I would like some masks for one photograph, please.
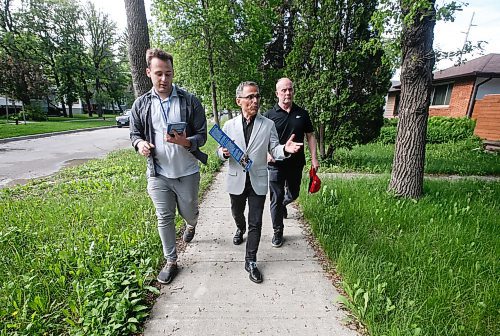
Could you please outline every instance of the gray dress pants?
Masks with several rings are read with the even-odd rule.
[[[177,260],[176,243],[176,232],[175,223],[176,209],[178,209],[180,215],[185,221],[187,225],[196,226],[199,214],[198,205],[198,196],[200,177],[200,172],[194,174],[178,178],[167,178],[161,175],[154,177],[148,177],[148,184],[147,189],[156,209],[156,214],[158,222],[158,231],[162,244],[164,257],[170,262],[174,262]]]

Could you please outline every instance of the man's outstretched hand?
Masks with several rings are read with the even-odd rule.
[[[295,137],[295,134],[292,134],[286,143],[284,148],[287,153],[295,153],[299,151],[303,145],[303,143],[298,143],[293,141]]]

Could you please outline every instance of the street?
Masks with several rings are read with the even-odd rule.
[[[90,159],[103,157],[111,151],[124,148],[131,148],[128,128],[109,128],[103,129],[58,135],[42,138],[16,141],[0,144],[0,188],[13,185],[26,183],[31,179],[50,175],[58,171],[63,167],[80,164]]]

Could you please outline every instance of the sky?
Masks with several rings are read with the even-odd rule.
[[[454,51],[459,49],[463,46],[467,29],[474,13],[473,25],[470,29],[468,39],[474,43],[481,40],[489,43],[485,45],[484,54],[495,53],[500,53],[500,0],[468,0],[469,5],[465,7],[462,11],[456,13],[454,22],[438,22],[435,27],[434,34],[434,47],[446,51]],[[124,30],[126,26],[126,18],[124,0],[91,0],[95,5],[105,13],[109,13],[111,18],[116,22],[120,30]],[[436,65],[436,70],[441,70],[453,66],[453,62],[443,60]],[[151,0],[145,0],[146,14],[150,19],[150,8]],[[477,58],[480,54],[476,54],[468,59]],[[444,0],[437,0],[437,4],[442,4]]]

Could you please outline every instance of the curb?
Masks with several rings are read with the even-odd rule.
[[[31,135],[22,136],[0,139],[0,144],[18,141],[25,140],[41,138],[57,135],[76,133],[95,130],[113,128],[117,128],[117,126],[103,126],[101,127],[89,128],[79,129],[64,131],[48,133],[44,133]]]

